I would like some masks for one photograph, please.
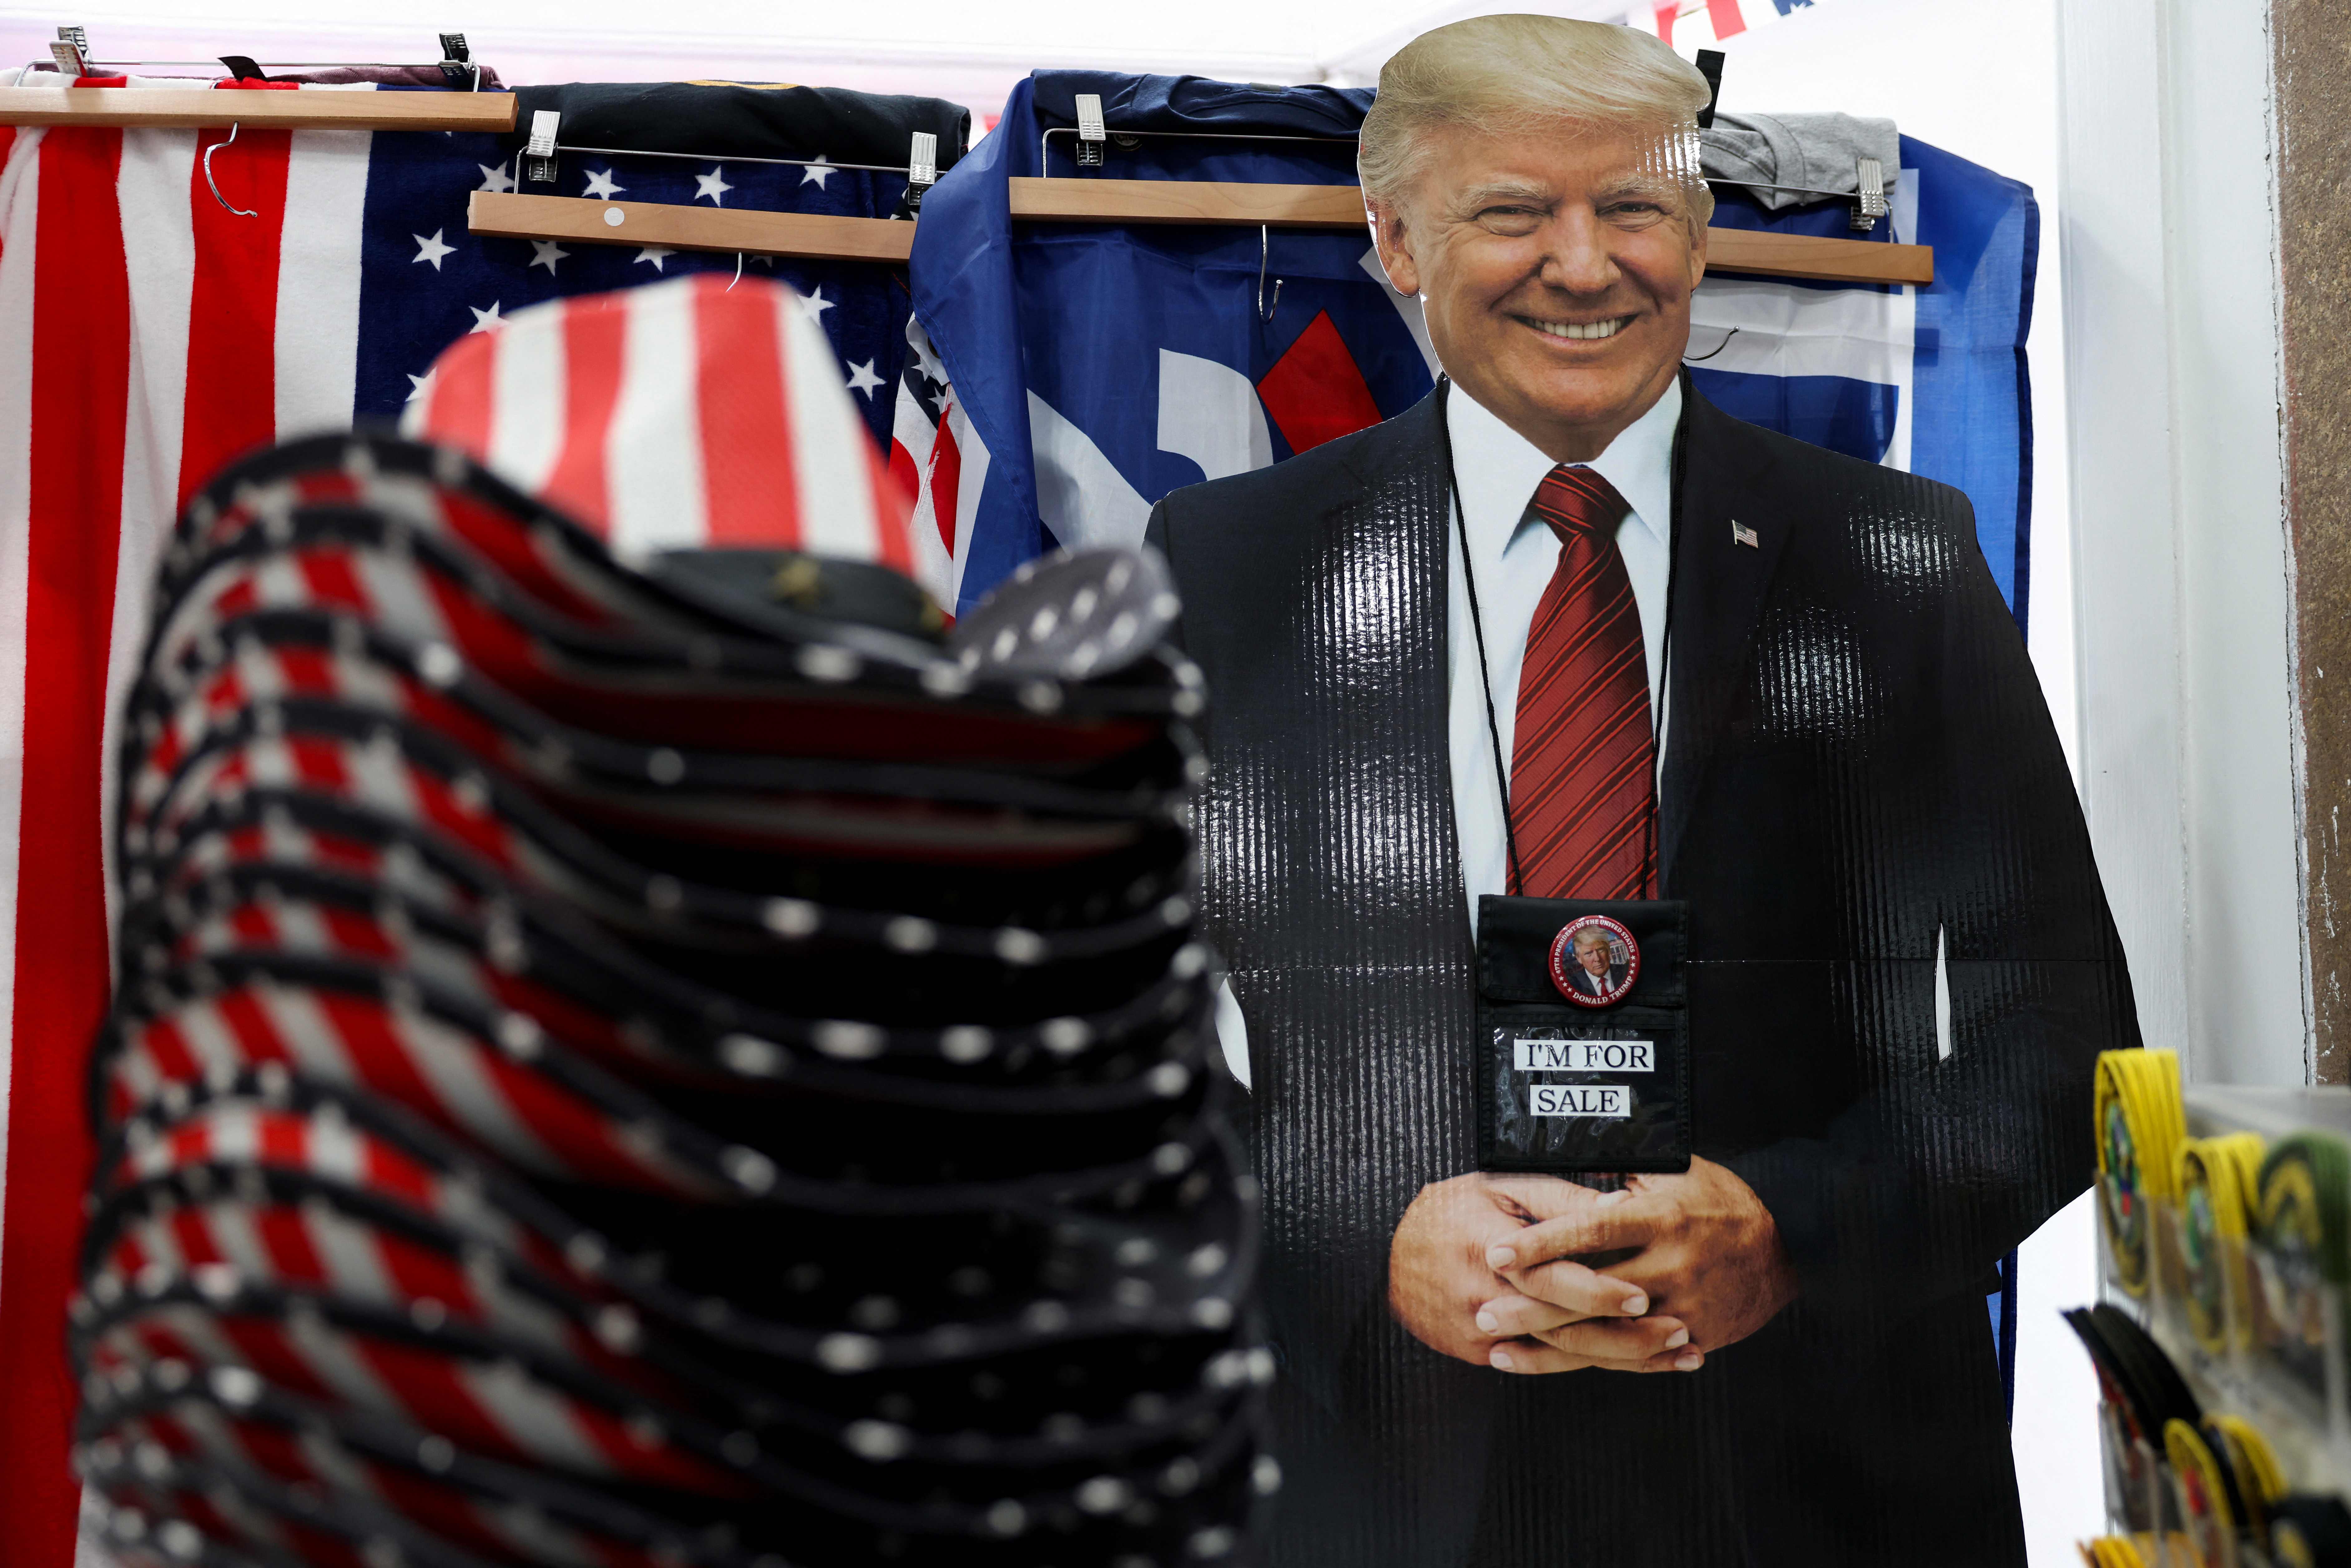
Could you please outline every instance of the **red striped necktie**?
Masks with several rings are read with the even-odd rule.
[[[1541,483],[1531,507],[1561,541],[1556,568],[1537,605],[1528,638],[1519,688],[1508,810],[1516,849],[1511,891],[1539,897],[1634,899],[1656,896],[1655,736],[1639,611],[1615,536],[1631,508],[1611,484],[1591,469],[1560,465]]]

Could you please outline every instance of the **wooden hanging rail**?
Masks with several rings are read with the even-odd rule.
[[[1290,228],[1364,228],[1366,220],[1360,189],[1356,186],[1176,181],[1016,177],[1010,180],[1010,209],[1013,218],[1041,221],[1238,225]]]
[[[469,226],[477,235],[904,264],[909,257],[915,225],[899,221],[482,192],[470,196]],[[1360,229],[1364,222],[1359,189],[1353,186],[1015,177],[1010,182],[1010,214],[1022,221],[1196,224],[1313,229]],[[1928,285],[1934,279],[1932,249],[1925,246],[1721,228],[1708,229],[1709,270],[1847,283]]]
[[[1708,272],[1730,272],[1831,282],[1928,286],[1935,280],[1932,246],[1855,240],[1710,226],[1708,232]]]
[[[1013,179],[1009,204],[1014,218],[1042,221],[1249,225],[1291,228],[1361,228],[1365,221],[1360,189],[1350,185],[1300,185],[1066,178]],[[1929,285],[1933,279],[1932,247],[1725,228],[1708,228],[1708,269],[1849,283]]]
[[[474,234],[528,239],[561,239],[590,243],[904,264],[909,257],[915,225],[907,222],[875,219],[475,191],[470,197],[467,225]]]
[[[513,93],[357,91],[336,89],[275,91],[197,88],[88,88],[0,87],[0,124],[21,126],[93,126],[178,129],[225,128],[235,123],[248,128],[512,131],[518,105]]]

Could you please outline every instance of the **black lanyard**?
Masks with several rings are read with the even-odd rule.
[[[1482,625],[1482,618],[1449,426],[1450,377],[1440,376],[1437,386],[1437,424],[1444,451],[1454,519],[1484,697],[1511,883],[1522,890],[1526,885],[1510,810],[1508,768],[1503,758]],[[1677,427],[1671,460],[1672,491],[1669,506],[1667,594],[1657,695],[1659,707],[1667,700],[1672,645],[1672,621],[1677,565],[1684,447],[1683,435],[1690,389],[1684,385],[1685,420]],[[1657,725],[1657,739],[1663,741],[1663,725]]]

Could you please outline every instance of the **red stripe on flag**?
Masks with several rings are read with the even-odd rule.
[[[902,486],[896,475],[894,457],[887,467],[871,445],[861,444],[858,449],[863,461],[870,505],[879,539],[879,563],[910,575],[914,571],[909,525],[912,487]]]
[[[80,1223],[79,1194],[92,1155],[79,1090],[82,1065],[106,1007],[110,981],[99,812],[99,771],[120,517],[130,367],[129,291],[117,186],[122,142],[119,130],[51,129],[42,143],[35,252],[24,737],[15,951],[14,1030],[4,1208],[0,1210],[0,1509],[12,1568],[71,1568],[80,1489],[67,1466],[75,1396],[60,1338]]]
[[[1674,26],[1679,12],[1679,0],[1667,0],[1663,4],[1656,5],[1654,9],[1655,21],[1660,39],[1670,47],[1672,44]]]
[[[930,492],[935,526],[949,559],[955,553],[960,470],[960,451],[948,422],[954,404],[942,409],[936,438],[930,455]]]
[[[890,444],[888,455],[888,470],[897,484],[907,505],[910,518],[921,495],[920,476],[915,458],[904,441],[893,437]]]
[[[1717,43],[1748,29],[1740,8],[1740,0],[1708,0],[1708,8]]]
[[[428,371],[432,380],[424,432],[427,437],[486,458],[494,434],[496,359],[500,335],[493,332],[463,338]]]
[[[758,291],[733,300],[714,282],[695,288],[693,298],[696,352],[695,372],[705,507],[705,541],[712,546],[798,547],[803,538],[788,399],[793,395],[783,360],[777,311],[799,308],[796,301]],[[812,454],[821,463],[831,455]]]
[[[211,174],[222,198],[254,215],[241,216],[227,210],[205,181],[205,149],[225,142],[227,131],[200,131],[190,192],[193,258],[178,499],[182,505],[228,460],[276,438],[275,349],[279,260],[290,154],[290,131],[244,131],[213,156]]]
[[[627,314],[622,299],[568,305],[563,324],[565,361],[565,426],[560,452],[545,486],[544,498],[600,533],[608,531],[606,442],[625,370]]]

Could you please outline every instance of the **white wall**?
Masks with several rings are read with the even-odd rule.
[[[2074,586],[2064,332],[2065,259],[2059,243],[2065,214],[2060,179],[2057,0],[1979,0],[1960,9],[1943,0],[1869,0],[1869,4],[1827,5],[1727,43],[1721,104],[1733,110],[1822,110],[1889,116],[1907,132],[2033,186],[2042,208],[2043,232],[2036,307],[2029,342],[2035,433],[2029,644],[2058,729],[2078,768]],[[2051,1221],[2022,1249],[2020,1283],[2017,1396],[2012,1437],[2032,1568],[2078,1563],[2072,1543],[2102,1530],[2094,1374],[2058,1312],[2095,1299],[2090,1205],[2085,1197]]]
[[[2302,1082],[2310,1061],[2297,844],[2296,761],[2279,418],[2280,378],[2270,60],[2264,0],[2064,0],[2061,53],[2065,109],[2067,330],[2073,361],[2085,800],[2134,975],[2147,1043],[2179,1049],[2191,1079],[2234,1082]]]
[[[1097,5],[1080,0],[897,0],[887,5],[847,6],[799,0],[700,0],[653,8],[628,0],[382,0],[360,9],[331,0],[101,0],[99,5],[0,4],[0,64],[42,59],[59,20],[86,25],[99,58],[207,59],[230,49],[266,61],[436,60],[438,30],[464,29],[475,54],[513,83],[702,78],[810,82],[865,90],[939,96],[971,108],[977,128],[998,112],[1012,86],[1037,65],[1199,72],[1235,80],[1309,81],[1330,39],[1353,36],[1413,14],[1420,0],[1193,0],[1182,6]]]

